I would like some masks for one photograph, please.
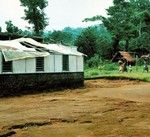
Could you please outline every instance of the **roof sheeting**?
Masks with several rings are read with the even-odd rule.
[[[43,57],[47,56],[50,54],[47,52],[28,52],[22,51],[16,50],[18,51],[14,50],[2,50],[2,53],[4,56],[5,61],[10,61],[22,59],[28,58]]]
[[[43,44],[34,40],[30,38],[21,38],[13,40],[15,41],[22,42],[26,42],[33,45],[37,47],[44,47],[48,44]]]
[[[52,52],[63,54],[72,55],[81,56],[85,55],[82,53],[77,51],[76,47],[72,47],[64,46],[60,44],[50,44],[45,47],[45,48]]]
[[[26,42],[35,46],[36,47],[44,48],[50,51],[51,52],[64,54],[75,55],[79,56],[83,56],[84,54],[80,52],[78,52],[75,46],[73,47],[72,45],[72,47],[61,45],[63,44],[43,44],[34,40],[30,38],[21,38],[19,39],[15,39],[19,42]]]
[[[24,46],[18,42],[14,40],[9,40],[11,41],[0,41],[0,50],[7,49],[15,50],[28,51],[37,51],[33,48],[28,48]]]
[[[14,40],[4,41],[0,41],[0,50],[1,50],[4,57],[5,61],[9,61],[23,59],[27,58],[42,57],[47,56],[50,54],[47,52],[41,51],[43,52],[36,51],[36,49],[32,47],[29,47],[29,48],[21,44],[20,42],[25,41],[27,40],[25,38],[21,38],[21,39]],[[31,43],[33,44],[33,42],[30,42]],[[32,39],[30,40],[32,41]],[[37,44],[36,42],[35,44]]]
[[[70,55],[83,56],[84,54],[80,52],[77,51],[76,47],[72,47],[64,46],[60,44],[43,44],[36,41],[30,38],[20,38],[18,39],[6,41],[0,41],[0,49],[2,52],[6,61],[16,60],[28,58],[40,57],[47,56],[51,53],[65,54]]]

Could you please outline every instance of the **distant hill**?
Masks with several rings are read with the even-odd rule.
[[[64,32],[71,33],[73,36],[75,38],[81,34],[81,32],[86,28],[77,28],[65,27],[62,31]]]

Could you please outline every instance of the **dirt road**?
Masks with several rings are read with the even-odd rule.
[[[144,83],[135,81],[121,80],[92,80],[85,82],[85,87],[81,89],[67,90],[50,93],[45,93],[34,95],[28,95],[20,97],[4,98],[0,100],[0,136],[25,137],[118,137],[150,137],[150,83]]]

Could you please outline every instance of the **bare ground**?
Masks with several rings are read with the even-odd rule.
[[[5,137],[9,136],[16,137],[118,137],[150,137],[150,83],[145,83],[136,81],[122,80],[91,80],[85,82],[85,87],[80,89],[59,91],[51,93],[45,93],[33,95],[28,95],[20,97],[6,98],[0,99],[0,137]]]

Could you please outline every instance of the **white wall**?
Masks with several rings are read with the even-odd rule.
[[[54,55],[55,61],[54,59],[55,64],[54,62],[55,66],[55,72],[62,72],[62,55]]]
[[[13,73],[35,73],[36,71],[36,59],[34,58],[29,58],[31,59],[26,59],[13,61]],[[45,71],[43,72],[62,72],[62,55],[58,54],[50,54],[50,55],[44,58],[44,69]],[[85,71],[83,69],[84,62],[83,61],[83,56],[79,56],[69,55],[69,72],[81,72]],[[2,73],[2,54],[0,51],[0,73]]]
[[[26,68],[25,63],[26,65],[25,59],[21,60],[17,60],[13,61],[13,73],[25,73]]]
[[[2,72],[2,53],[0,51],[0,75]]]
[[[77,61],[76,56],[70,55],[69,56],[69,71],[72,72],[76,72],[77,70]]]
[[[84,66],[83,68],[84,63],[84,59],[83,61],[84,57],[82,56],[77,56],[77,72],[83,72],[84,70]]]
[[[45,72],[54,72],[55,70],[55,65],[54,67],[55,63],[55,59],[53,54],[49,54],[51,55],[45,57],[44,60],[44,68]]]
[[[26,69],[25,67],[26,73],[35,73],[36,71],[36,62],[35,58],[30,58],[32,59],[26,59],[25,61]]]

